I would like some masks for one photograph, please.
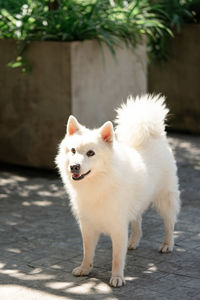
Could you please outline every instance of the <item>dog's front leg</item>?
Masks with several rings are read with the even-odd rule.
[[[110,285],[114,287],[119,287],[123,285],[125,285],[124,272],[125,261],[127,249],[128,237],[128,228],[126,225],[125,228],[117,230],[111,234],[113,251],[112,270],[112,275],[110,281]]]
[[[81,229],[83,244],[83,251],[84,251],[83,255],[83,259],[82,264],[78,267],[74,269],[73,268],[72,274],[76,276],[85,276],[89,274],[92,269],[93,265],[93,261],[96,245],[99,237],[99,233],[98,233],[90,226],[83,224],[81,224]]]

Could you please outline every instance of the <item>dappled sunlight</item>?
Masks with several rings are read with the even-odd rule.
[[[0,269],[4,268],[6,265],[5,263],[0,262]]]
[[[38,191],[37,195],[38,194],[40,196],[44,196],[45,198],[45,196],[49,197],[53,197],[52,196],[51,192],[47,191]]]
[[[53,282],[48,282],[44,285],[47,287],[52,288],[50,289],[62,290],[66,290],[68,288],[73,286],[75,284],[72,282],[66,282],[52,281]]]
[[[176,247],[176,251],[179,252],[186,252],[186,249],[178,247]]]
[[[175,239],[179,238],[179,239],[183,236],[184,238],[184,231],[180,231],[174,230],[174,237]]]
[[[40,184],[36,184],[34,185],[25,185],[24,188],[31,191],[35,191],[36,189],[36,191],[44,187]]]
[[[6,194],[2,194],[4,193],[0,194],[0,199],[8,198],[8,195]]]
[[[17,224],[17,222],[9,221],[10,220],[6,221],[6,224],[12,226],[16,226]]]
[[[80,285],[81,286],[73,287],[69,287],[67,290],[67,292],[74,294],[86,294],[90,295],[95,294],[98,292],[98,294],[107,294],[112,293],[112,289],[109,285],[102,282],[97,279],[93,278],[92,278],[87,282],[85,282]]]
[[[20,286],[16,284],[12,285],[5,285],[7,284],[1,286],[1,296],[12,294],[14,291],[16,299],[24,299],[19,297],[25,297],[25,299],[49,299],[53,299],[53,300],[61,298],[64,299],[77,299],[77,295],[81,300],[81,296],[85,296],[98,295],[106,296],[112,295],[112,288],[104,283],[99,282],[97,283],[95,279],[91,279],[90,282],[84,282],[83,284],[79,285],[74,284],[74,282],[62,282],[54,281],[46,283],[43,291],[33,288],[26,286]],[[5,299],[7,298],[2,298]]]
[[[3,173],[9,178],[1,178],[0,185],[1,186],[8,185],[6,184],[11,184],[19,182],[26,182],[27,180],[27,178],[21,176],[17,176],[11,175],[8,173]]]
[[[46,274],[42,274],[36,273],[38,274],[33,274],[33,275],[20,272],[16,270],[11,270],[11,273],[9,273],[11,277],[17,278],[21,280],[30,281],[34,280],[38,281],[39,280],[44,281],[48,280],[56,278],[55,277],[54,275]],[[0,272],[4,273],[3,269],[1,272],[0,270]]]
[[[200,148],[194,142],[193,144],[193,139],[195,142],[195,137],[189,136],[180,136],[179,139],[174,139],[172,134],[168,137],[170,144],[175,154],[177,162],[180,163],[194,164],[193,165],[195,169],[196,167],[198,171],[199,170],[200,162]]]
[[[25,206],[32,206],[33,205],[38,206],[42,206],[43,207],[52,205],[52,203],[53,202],[44,200],[42,201],[35,201],[31,203],[27,201],[22,202],[22,205]]]
[[[195,170],[200,171],[200,159],[198,162],[198,165],[195,165],[194,168]]]
[[[125,276],[125,280],[128,281],[132,281],[137,280],[140,278],[136,276]]]
[[[200,241],[199,218],[200,210],[199,193],[197,184],[199,171],[199,150],[186,140],[170,138],[173,144],[175,153],[178,158],[178,163],[182,193],[182,209],[174,231],[175,243],[174,252],[167,254],[158,254],[158,249],[164,238],[164,226],[162,220],[152,207],[145,214],[143,220],[143,237],[138,248],[132,252],[128,250],[125,271],[126,286],[119,289],[114,289],[109,286],[109,280],[111,273],[112,252],[110,239],[104,236],[101,237],[97,248],[94,264],[94,269],[89,277],[74,277],[71,273],[72,269],[81,263],[82,257],[81,235],[77,224],[70,211],[66,193],[58,176],[31,170],[27,171],[19,168],[20,171],[2,172],[0,184],[0,249],[1,253],[0,262],[0,298],[4,300],[13,299],[20,300],[24,299],[33,300],[37,299],[48,300],[66,299],[79,300],[100,298],[105,299],[121,299],[122,295],[130,295],[134,297],[136,290],[141,299],[145,290],[148,297],[150,291],[155,288],[163,290],[168,296],[169,286],[175,289],[177,285],[184,289],[186,280],[199,279],[199,255]]]
[[[0,196],[0,200],[8,200],[13,197],[14,193],[18,201],[22,201],[22,206],[35,206],[44,207],[51,206],[55,198],[59,197],[62,199],[66,199],[66,194],[63,187],[54,183],[49,182],[49,183],[44,189],[44,183],[45,181],[43,177],[39,178],[35,177],[30,181],[28,177],[27,178],[21,175],[13,175],[8,172],[4,172],[2,177],[0,181],[1,192]]]
[[[152,273],[158,270],[157,269],[157,268],[155,264],[153,263],[149,263],[147,268],[148,269],[143,272],[149,274],[147,273]]]
[[[6,248],[5,250],[12,253],[17,253],[17,254],[21,253],[21,250],[16,248]]]
[[[0,262],[0,281],[4,275],[8,283],[10,282],[14,283],[8,287],[15,287],[26,294],[28,290],[33,295],[38,292],[42,295],[57,297],[65,297],[71,299],[80,299],[87,296],[89,297],[97,295],[104,297],[118,297],[118,290],[122,293],[129,289],[140,286],[140,282],[145,282],[148,284],[158,282],[163,278],[174,272],[174,264],[180,270],[187,261],[187,257],[180,258],[186,252],[182,248],[176,246],[173,253],[165,255],[161,255],[151,246],[151,242],[144,241],[137,250],[129,252],[127,264],[125,271],[127,286],[119,290],[112,289],[108,283],[110,270],[107,266],[107,257],[111,250],[101,244],[101,250],[96,257],[96,261],[101,260],[101,265],[91,276],[78,278],[72,276],[70,272],[72,268],[76,265],[76,259],[81,260],[80,255],[74,258],[74,254],[70,253],[66,246],[66,253],[69,260],[64,261],[63,256],[48,258],[41,258],[38,262],[34,260],[33,263],[28,263],[25,258],[27,252],[15,247],[8,247],[4,248],[4,252],[15,254],[15,256],[8,258],[7,262]],[[177,238],[184,232],[178,230],[176,233]],[[103,254],[103,258],[98,255]],[[197,237],[200,237],[198,232]],[[49,254],[52,249],[49,249]]]
[[[184,234],[184,231],[182,231],[178,230],[180,231],[174,230],[174,234],[175,238],[180,236],[180,235]]]
[[[15,299],[20,299],[37,300],[35,299],[50,300],[65,299],[64,297],[56,296],[44,291],[39,291],[33,288],[26,287],[24,286],[20,286],[16,284],[14,285],[8,284],[5,284],[1,285],[1,299],[10,299],[7,297],[12,297],[14,294]]]

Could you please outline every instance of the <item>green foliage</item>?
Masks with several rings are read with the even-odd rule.
[[[41,0],[10,0],[8,1],[0,0],[0,39],[14,39],[18,41],[29,42],[34,40],[77,41],[96,39],[100,42],[104,42],[110,49],[113,54],[115,53],[115,47],[123,43],[129,46],[136,46],[142,39],[145,35],[150,39],[157,39],[157,36],[161,36],[165,34],[170,34],[170,30],[164,25],[164,14],[159,9],[159,5],[150,5],[148,0],[121,1],[107,0],[63,0],[57,1],[57,5],[56,9],[52,9],[53,5],[55,1]],[[20,62],[18,61],[11,64],[13,66],[20,66]],[[18,52],[17,57],[20,56]]]
[[[0,26],[1,29],[0,38],[12,38],[18,40],[53,40],[70,41],[92,39],[97,39],[106,42],[111,48],[121,40],[127,43],[133,44],[140,39],[142,34],[152,35],[156,31],[160,32],[168,29],[162,23],[162,16],[156,15],[154,11],[154,7],[149,6],[148,0],[126,2],[125,6],[123,1],[118,1],[112,6],[110,0],[98,0],[94,1],[84,0],[66,0],[60,1],[58,9],[54,10],[49,9],[48,1],[42,0],[29,0],[25,1],[19,1],[23,4],[20,8],[18,2],[15,8],[8,2],[8,8],[3,7],[0,13],[1,17]],[[18,13],[12,13],[18,10]]]
[[[180,32],[182,23],[195,23],[200,22],[199,12],[200,10],[200,0],[170,0],[164,1],[166,0],[160,0],[159,4],[162,4],[167,16],[168,16],[168,22],[171,28],[175,27],[178,32]]]
[[[193,22],[197,16],[194,12],[194,8],[199,4],[199,0],[160,0],[156,1],[146,0],[5,0],[0,0],[0,39],[16,39],[19,43],[16,54],[16,59],[8,65],[15,67],[23,67],[25,60],[24,50],[29,42],[35,40],[68,41],[79,41],[95,39],[106,44],[114,55],[115,47],[123,43],[127,46],[135,47],[146,35],[148,43],[148,49],[151,57],[155,57],[166,58],[166,42],[168,37],[172,35],[171,30],[174,26],[179,30],[183,21]]]
[[[157,0],[153,1],[155,6],[155,3],[160,6],[162,11],[165,12],[166,17],[164,21],[165,26],[170,29],[174,32],[180,33],[182,25],[185,23],[200,23],[200,0]],[[162,35],[158,35],[156,40],[153,39],[149,40],[149,43],[151,60],[158,62],[168,60],[170,55],[169,42],[169,36],[165,31]]]

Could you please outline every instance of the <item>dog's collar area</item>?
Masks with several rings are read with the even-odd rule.
[[[80,175],[80,177],[78,174],[74,174],[72,175],[72,179],[78,181],[76,180],[81,180],[82,179],[86,176],[92,171],[90,169],[89,171],[85,173]]]

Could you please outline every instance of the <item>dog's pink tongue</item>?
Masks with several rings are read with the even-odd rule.
[[[73,174],[73,177],[78,178],[79,176],[79,174]]]

